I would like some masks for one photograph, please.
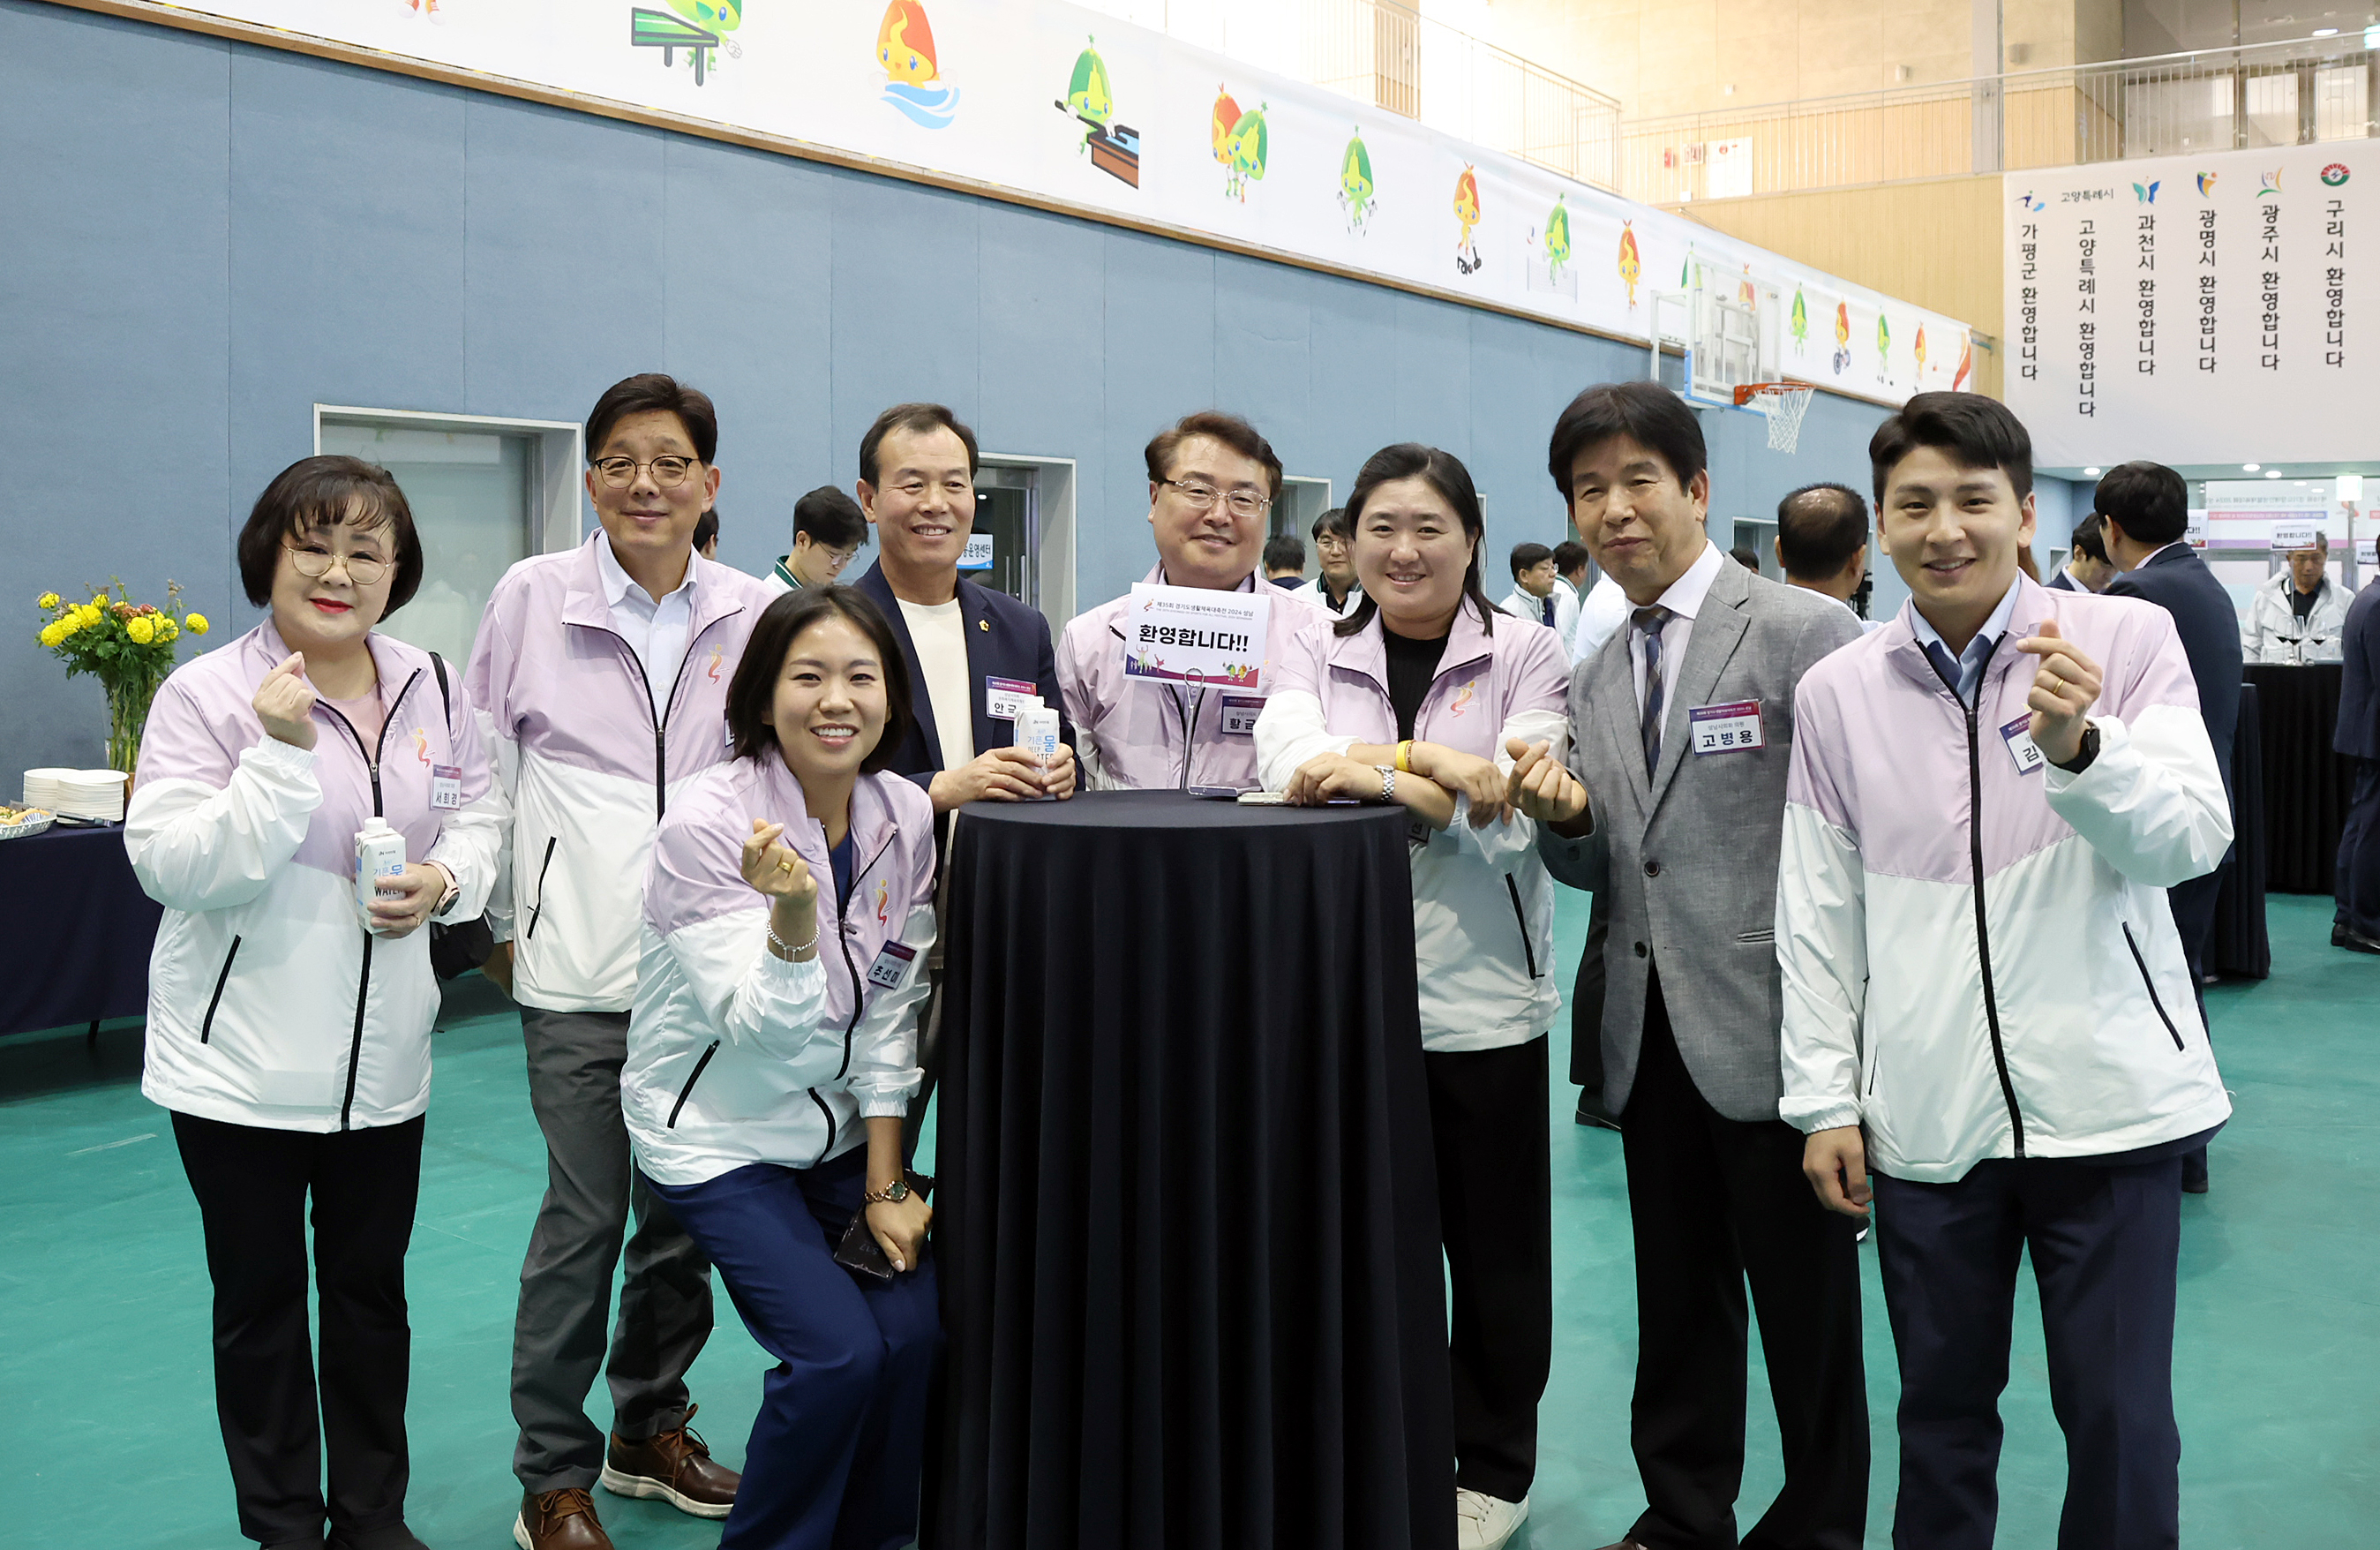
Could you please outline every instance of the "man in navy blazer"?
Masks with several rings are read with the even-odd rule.
[[[941,404],[911,403],[887,409],[862,439],[857,497],[880,543],[880,558],[855,585],[883,611],[902,649],[913,692],[911,722],[885,734],[899,740],[888,767],[925,787],[939,815],[976,799],[1011,800],[1074,794],[1076,775],[1048,623],[1038,611],[959,576],[957,567],[974,522],[978,445],[973,432]],[[1060,715],[1060,756],[1046,771],[1015,744],[1014,720],[1018,698],[1035,696]]]
[[[2353,793],[2338,848],[2333,945],[2368,953],[2380,953],[2380,583],[2367,584],[2350,604],[2342,632],[2343,677],[2334,750],[2350,759],[2354,771]]]
[[[2094,506],[2105,519],[2104,543],[2108,558],[2121,572],[2105,588],[2107,595],[2138,597],[2160,605],[2171,615],[2193,675],[2206,730],[2228,791],[2232,788],[2231,763],[2243,668],[2237,608],[2204,562],[2187,543],[2187,486],[2179,472],[2154,462],[2135,461],[2110,469],[2098,484]],[[2168,888],[2168,900],[2196,987],[2202,983],[2220,888],[2221,870]],[[2208,1189],[2204,1148],[2184,1158],[2183,1189],[2193,1193]]]

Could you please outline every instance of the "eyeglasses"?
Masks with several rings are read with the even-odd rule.
[[[320,579],[327,575],[334,565],[342,566],[351,583],[358,587],[370,587],[380,581],[392,568],[391,562],[365,555],[337,555],[321,548],[302,549],[284,544],[293,566],[301,576],[310,580]]]
[[[1335,533],[1326,533],[1317,537],[1315,542],[1318,550],[1342,550],[1348,547],[1348,539]]]
[[[678,456],[664,456],[644,462],[621,456],[598,459],[593,466],[610,488],[625,488],[632,483],[639,469],[650,470],[655,485],[663,488],[674,488],[683,483],[699,460]]]
[[[1195,511],[1203,512],[1211,510],[1219,498],[1223,500],[1233,516],[1244,519],[1260,516],[1271,504],[1270,499],[1246,490],[1235,490],[1226,495],[1208,485],[1168,479],[1159,482],[1180,492],[1181,499]]]

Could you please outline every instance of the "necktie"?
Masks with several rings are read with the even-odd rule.
[[[1548,628],[1553,627],[1555,620],[1555,605],[1552,596],[1548,595],[1541,602],[1542,623]]]
[[[1634,609],[1632,620],[1643,638],[1645,674],[1644,702],[1640,720],[1640,731],[1648,782],[1658,769],[1660,753],[1664,690],[1661,659],[1661,632],[1672,611],[1658,605]]]

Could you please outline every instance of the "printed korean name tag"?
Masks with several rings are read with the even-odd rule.
[[[898,941],[886,941],[865,976],[869,983],[887,989],[897,987],[916,954],[917,949]]]
[[[1753,700],[1690,708],[1689,716],[1692,752],[1699,756],[1765,749],[1760,702]]]
[[[458,811],[462,805],[462,772],[458,766],[432,764],[431,774],[431,805],[434,810]]]
[[[985,679],[987,714],[991,719],[1014,721],[1019,710],[1028,705],[1041,705],[1038,684],[1033,682],[989,676]]]
[[[1240,738],[1252,737],[1257,721],[1266,704],[1266,697],[1226,694],[1221,699],[1220,719],[1222,736]]]
[[[2004,725],[1999,731],[2020,775],[2028,775],[2043,768],[2046,763],[2046,757],[2029,735],[2030,712]]]

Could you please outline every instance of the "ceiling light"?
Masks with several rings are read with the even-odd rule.
[[[2261,465],[2253,462],[2241,464],[2242,470],[2251,473],[2258,471]]]
[[[2265,472],[2264,477],[2273,480],[2278,480],[2281,476],[2280,470],[2272,470]]]
[[[2095,478],[2101,475],[2102,470],[2096,467],[2083,469],[2083,475],[2087,478]]]
[[[2338,35],[2339,30],[2336,28],[2318,28],[2312,31],[2311,36],[2317,38],[2332,37]]]

